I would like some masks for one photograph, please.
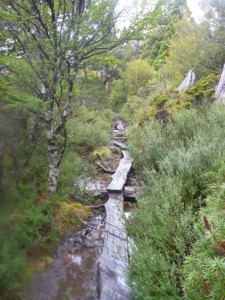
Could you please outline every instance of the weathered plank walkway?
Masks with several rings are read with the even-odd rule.
[[[107,191],[111,193],[122,193],[123,189],[124,186],[127,180],[127,177],[132,165],[132,159],[127,151],[123,150],[122,152],[123,154],[123,158],[122,158],[116,171],[112,176],[113,179],[109,186],[108,185]]]
[[[112,176],[113,179],[107,189],[109,197],[108,201],[105,204],[106,215],[103,250],[100,259],[99,268],[100,266],[100,300],[127,300],[131,299],[131,289],[128,285],[127,281],[128,259],[128,240],[125,225],[125,219],[123,211],[123,189],[132,164],[132,159],[127,151],[123,150],[123,156],[116,171]],[[122,121],[118,121],[114,128],[124,134],[124,127]],[[124,144],[120,145],[116,145],[124,149]]]

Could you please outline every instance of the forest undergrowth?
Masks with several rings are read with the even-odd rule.
[[[1,204],[0,219],[0,258],[0,295],[5,299],[14,299],[32,275],[33,271],[43,271],[52,261],[52,252],[63,238],[78,229],[82,225],[81,220],[85,220],[91,217],[92,213],[88,205],[93,198],[85,194],[85,188],[75,184],[76,178],[82,180],[97,172],[95,163],[91,157],[92,152],[100,146],[109,146],[109,133],[114,115],[110,109],[102,109],[101,114],[93,109],[82,106],[77,111],[77,115],[72,116],[68,122],[67,129],[68,138],[67,147],[61,166],[58,182],[58,189],[55,195],[49,196],[47,190],[47,182],[48,166],[45,138],[41,129],[35,141],[35,145],[28,145],[26,140],[30,132],[26,128],[26,134],[18,136],[22,141],[14,157],[13,152],[5,151],[2,161],[2,170],[5,174],[1,181],[2,200]],[[29,128],[29,122],[26,127]]]

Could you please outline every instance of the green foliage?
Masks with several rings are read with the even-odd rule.
[[[77,100],[83,105],[87,106],[91,109],[98,109],[107,108],[109,104],[108,101],[108,95],[105,87],[101,82],[101,80],[97,77],[94,76],[86,79],[84,77],[79,84],[79,91],[77,96]]]
[[[1,281],[0,286],[0,291],[3,296],[5,290],[11,291],[12,290],[16,289],[19,285],[18,281],[18,277],[20,274],[21,270],[25,267],[26,261],[26,257],[21,251],[18,244],[18,240],[15,240],[14,237],[12,238],[1,236],[0,240],[1,244],[0,253],[0,277]]]
[[[193,240],[193,233],[187,229],[192,227],[195,220],[191,207],[184,209],[182,198],[182,181],[177,178],[171,178],[168,176],[161,177],[152,175],[152,179],[148,174],[148,184],[151,184],[151,190],[149,189],[145,196],[138,200],[138,209],[137,209],[129,227],[133,239],[137,247],[137,251],[134,250],[132,257],[131,279],[136,281],[134,285],[136,299],[180,299],[179,294],[181,293],[180,286],[180,282],[182,274],[182,262],[183,258],[188,251],[189,246]]]
[[[19,237],[19,245],[23,250],[27,249],[30,251],[34,249],[36,250],[39,248],[47,248],[49,243],[51,247],[52,245],[53,232],[57,233],[57,226],[55,222],[53,217],[54,213],[54,206],[57,204],[53,204],[50,199],[37,204],[36,206],[34,202],[32,203],[29,198],[27,201],[22,203],[21,207],[22,211],[22,214],[18,216],[18,225],[14,229],[15,235]]]
[[[132,123],[132,121],[142,125],[149,121],[154,117],[159,115],[162,109],[164,111],[166,120],[174,118],[175,114],[184,109],[194,107],[202,104],[206,105],[210,105],[215,99],[214,95],[215,93],[215,86],[218,79],[218,76],[214,74],[210,74],[207,76],[202,78],[198,81],[189,89],[184,92],[180,92],[174,89],[168,89],[157,93],[153,92],[152,93],[147,91],[146,92],[148,96],[144,98],[138,97],[130,97],[123,107],[122,112],[123,117],[128,121]]]
[[[157,107],[158,108],[162,108],[165,103],[169,100],[169,97],[165,94],[161,94],[163,95],[159,95],[155,100],[155,104]]]
[[[91,150],[98,146],[103,146],[109,144],[109,137],[108,133],[111,127],[113,115],[112,111],[110,110],[101,111],[101,115],[98,111],[90,111],[84,106],[79,109],[78,113],[78,117],[69,120],[67,125],[68,133],[68,142],[71,148],[73,145],[73,150],[77,151],[86,150]]]
[[[127,100],[127,97],[137,95],[140,88],[145,88],[145,87],[150,79],[155,77],[155,72],[153,68],[149,65],[147,61],[141,59],[137,59],[127,63],[127,67],[124,73],[121,75],[122,79],[117,80],[113,82],[113,88],[112,92],[110,96],[110,101],[113,109],[118,111]]]
[[[169,80],[170,86],[175,87],[179,85],[182,82],[183,78],[188,72],[191,69],[195,66],[198,73],[200,66],[200,60],[201,56],[205,50],[205,46],[202,39],[202,35],[201,30],[196,24],[193,19],[188,18],[186,15],[182,20],[179,20],[175,35],[170,39],[169,44],[170,48],[169,55],[166,59],[163,67],[166,73]]]
[[[64,156],[61,166],[59,174],[58,183],[58,194],[66,195],[70,194],[74,192],[74,180],[80,173],[84,174],[87,172],[88,166],[87,168],[87,163],[81,159],[77,153],[73,151],[72,147],[71,147],[69,148],[68,148]]]
[[[154,15],[154,27],[152,28],[153,23],[150,19],[149,30],[147,34],[147,38],[144,40],[142,57],[148,60],[153,67],[157,70],[162,66],[166,58],[169,54],[170,45],[169,44],[169,39],[174,36],[176,31],[177,23],[181,17],[183,11],[186,7],[185,1],[158,1],[158,5],[157,5],[155,10],[150,12],[149,16]]]
[[[124,120],[131,122],[134,120],[134,115],[138,114],[137,113],[137,112],[143,104],[144,100],[143,98],[136,96],[132,96],[131,98],[130,96],[124,105],[121,111],[121,115]]]
[[[23,152],[26,163],[25,165],[21,166],[20,175],[20,180],[25,183],[27,182],[27,178],[29,178],[29,182],[33,184],[36,188],[37,190],[41,190],[46,188],[46,184],[48,172],[48,167],[47,148],[45,142],[45,138],[42,133],[33,144],[31,143],[27,146],[28,141],[29,140],[25,139],[24,144],[24,152]]]
[[[110,96],[110,102],[112,107],[114,111],[119,111],[125,102],[126,102],[128,94],[128,87],[123,79],[113,80],[113,88],[112,92]]]
[[[26,267],[27,263],[28,254],[31,253],[39,254],[50,250],[58,241],[58,228],[53,216],[56,204],[50,200],[46,200],[40,203],[35,203],[37,195],[26,187],[22,190],[20,186],[20,191],[16,191],[16,187],[14,187],[14,195],[16,192],[19,201],[11,214],[7,211],[1,210],[0,239],[1,244],[0,251],[0,289],[2,296],[5,291],[10,291],[19,287],[21,278],[21,271]],[[27,194],[29,191],[29,198]]]
[[[225,250],[224,223],[225,225],[224,200],[224,178],[225,172],[224,165],[224,161],[222,161],[216,172],[210,172],[206,177],[208,184],[208,196],[206,200],[206,206],[201,209],[198,222],[195,227],[195,234],[197,238],[190,256],[186,257],[185,261],[184,276],[185,274],[184,289],[186,299],[224,299],[224,289],[225,279],[224,275],[225,271],[225,262],[224,258]]]
[[[128,225],[129,232],[134,240],[136,247],[131,258],[131,280],[137,299],[181,299],[182,295],[183,267],[184,261],[197,237],[193,231],[193,228],[198,216],[198,211],[202,204],[207,187],[205,174],[210,171],[215,171],[217,167],[216,162],[225,156],[225,134],[223,129],[225,125],[225,111],[224,106],[210,110],[185,110],[176,115],[173,123],[168,123],[164,128],[160,122],[154,121],[142,128],[135,126],[130,131],[128,137],[130,141],[129,147],[137,170],[142,171],[145,183],[143,196],[138,199],[138,205]]]
[[[194,102],[198,103],[196,104],[201,104],[204,102],[213,102],[215,99],[214,95],[215,93],[215,86],[218,80],[218,75],[213,74],[209,74],[208,76],[202,78],[194,84],[191,88],[186,91],[186,94],[191,95],[193,98],[194,96]]]

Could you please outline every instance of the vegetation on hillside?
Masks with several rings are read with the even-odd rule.
[[[214,14],[206,16],[211,20],[198,25],[189,16],[189,12],[182,7],[177,6],[178,10],[159,41],[153,34],[150,45],[143,44],[144,57],[152,70],[152,77],[133,94],[120,95],[117,90],[115,103],[122,102],[121,116],[131,125],[128,134],[129,148],[134,159],[134,166],[144,182],[142,194],[137,201],[137,206],[128,224],[128,230],[134,242],[134,246],[131,258],[130,282],[134,291],[134,299],[224,299],[223,279],[224,273],[224,230],[223,193],[225,144],[224,143],[224,126],[225,110],[223,106],[217,107],[213,105],[215,98],[215,90],[225,59],[218,46],[225,40],[222,35],[224,6],[212,1],[215,10],[220,11],[220,21],[216,18],[216,26],[212,28]],[[181,93],[177,88],[190,69],[194,69],[197,79],[192,87]],[[154,18],[154,26],[160,31],[162,24],[160,12],[158,18]],[[173,29],[167,34],[170,25]],[[128,76],[125,70],[123,79]]]
[[[29,265],[33,259],[42,255],[48,256],[63,236],[79,227],[83,219],[89,218],[92,214],[88,206],[90,200],[76,181],[96,172],[92,157],[109,145],[109,132],[116,111],[129,125],[127,138],[135,169],[143,180],[143,189],[127,227],[135,245],[131,257],[130,283],[134,292],[134,299],[224,299],[224,258],[225,248],[224,225],[224,209],[225,107],[214,105],[215,90],[225,59],[224,45],[225,37],[225,4],[215,0],[202,1],[201,5],[208,7],[205,21],[196,25],[184,0],[159,0],[153,9],[121,31],[117,27],[116,1],[42,1],[37,3],[33,0],[19,1],[3,0],[1,4],[0,41],[0,190],[0,294],[7,299],[13,298],[17,290],[30,275]],[[196,81],[192,87],[180,93],[177,88],[191,68],[196,73]],[[19,276],[24,269],[22,281]],[[56,192],[50,195],[48,190]],[[46,265],[52,260],[46,259]]]
[[[153,121],[143,128],[133,128],[128,136],[130,141],[130,150],[134,159],[136,169],[141,171],[145,184],[143,194],[138,200],[138,205],[128,226],[129,231],[137,247],[137,252],[134,248],[131,263],[131,274],[134,288],[137,299],[182,299],[184,278],[183,269],[184,261],[189,254],[197,237],[193,229],[200,218],[198,212],[201,206],[205,206],[205,199],[208,188],[207,173],[217,171],[219,161],[224,161],[225,150],[224,133],[225,108],[221,107],[210,110],[193,109],[179,112],[175,118],[164,127],[157,121]]]

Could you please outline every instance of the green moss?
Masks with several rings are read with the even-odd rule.
[[[91,158],[93,161],[97,161],[98,160],[103,161],[103,160],[111,157],[112,155],[112,149],[111,151],[110,147],[102,146],[97,148],[91,152]]]
[[[192,96],[198,104],[202,103],[205,101],[214,101],[215,86],[218,79],[218,75],[213,74],[209,74],[208,76],[202,78],[198,81],[189,89],[185,92],[187,94]]]
[[[158,108],[164,107],[162,106],[167,102],[169,98],[168,95],[164,94],[161,94],[163,95],[158,95],[160,96],[156,97],[155,102],[155,104],[157,107]]]
[[[59,207],[59,208],[56,213],[56,220],[58,221],[58,225],[60,233],[64,235],[73,230],[73,231],[81,225],[81,220],[91,218],[92,214],[91,210],[87,207],[83,206],[81,203],[77,202],[63,202]]]

